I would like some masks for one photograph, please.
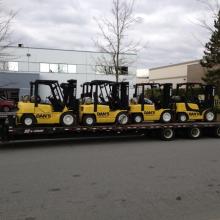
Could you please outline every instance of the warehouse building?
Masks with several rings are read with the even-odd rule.
[[[115,81],[115,76],[101,72],[99,67],[97,64],[97,60],[101,57],[109,58],[109,54],[102,53],[91,51],[64,50],[60,49],[37,48],[29,47],[24,47],[21,43],[17,46],[8,47],[1,52],[0,71],[0,87],[7,88],[20,88],[20,95],[24,95],[29,94],[29,82],[38,79],[50,79],[57,80],[61,83],[66,81],[69,79],[76,79],[78,82],[78,96],[80,95],[81,89],[80,85],[85,82],[97,79],[106,80],[111,80]],[[121,67],[121,74],[119,78],[120,81],[130,81],[131,89],[136,82],[136,54],[124,54],[131,65]]]
[[[199,60],[195,60],[193,61],[185,62],[181,63],[164,66],[149,69],[149,76],[145,77],[139,77],[137,81],[140,82],[149,82],[154,83],[152,82],[159,83],[173,83],[175,86],[177,83],[194,82],[199,82],[203,83],[202,78],[205,74],[205,69],[200,65],[200,61]]]

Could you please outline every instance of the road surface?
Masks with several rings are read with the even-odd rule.
[[[107,220],[210,220],[220,220],[220,143],[219,139],[206,138],[198,140],[188,140],[180,139],[170,142],[164,142],[157,139],[134,138],[124,138],[95,140],[59,141],[0,145],[0,219],[9,220]]]

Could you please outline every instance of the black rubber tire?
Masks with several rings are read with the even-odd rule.
[[[37,125],[37,121],[34,115],[30,114],[24,114],[21,118],[21,124],[26,127],[31,127],[35,125],[36,123]],[[29,118],[31,123],[27,123],[27,121]]]
[[[216,115],[213,111],[209,110],[205,112],[204,117],[204,121],[208,122],[212,122],[216,120]],[[211,112],[214,116],[212,120],[208,119],[208,114],[210,114]]]
[[[165,141],[170,141],[174,139],[175,137],[175,133],[174,129],[170,128],[163,128],[165,129],[161,129],[160,134],[161,139]]]
[[[76,125],[76,119],[75,115],[71,112],[66,112],[62,114],[60,118],[60,123],[62,126],[69,127]],[[68,122],[70,123],[64,121],[66,120],[68,116],[72,118],[72,121]]]
[[[162,112],[162,113],[160,117],[160,122],[164,123],[168,123],[172,122],[173,116],[171,111],[166,111]],[[164,114],[166,114],[169,113],[170,115],[170,120],[169,121],[165,121],[163,117]]]
[[[134,124],[138,124],[142,123],[144,119],[143,120],[143,115],[141,114],[133,114],[132,117],[132,121]],[[141,117],[139,119],[141,120],[138,122],[134,119],[137,117]]]
[[[180,113],[178,113],[177,116],[177,121],[180,123],[186,123],[189,119],[188,115],[186,113],[182,112]],[[182,120],[182,118],[180,117],[185,116],[185,120],[186,121]]]
[[[83,125],[85,126],[89,126],[90,127],[95,125],[96,123],[96,119],[94,115],[84,115],[82,121]],[[92,123],[88,123],[88,119],[92,120]]]
[[[214,132],[214,136],[218,138],[220,138],[220,127],[216,127],[218,128],[215,128]]]
[[[125,125],[129,123],[129,117],[127,113],[126,112],[122,112],[118,114],[116,118],[116,124],[121,125]],[[122,117],[126,117],[127,119],[125,123],[121,121],[121,119]]]
[[[197,127],[191,127],[193,128],[189,128],[187,133],[189,138],[194,139],[199,139],[201,136],[201,129]]]

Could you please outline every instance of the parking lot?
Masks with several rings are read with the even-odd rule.
[[[198,140],[177,139],[171,142],[166,142],[154,139],[147,139],[143,137],[131,137],[129,138],[110,138],[96,139],[41,142],[0,145],[0,219],[13,220],[41,220],[45,219],[60,220],[135,220],[180,220],[184,219],[191,220],[220,220],[220,148],[219,139],[205,138]]]

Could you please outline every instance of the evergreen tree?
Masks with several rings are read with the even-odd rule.
[[[202,66],[207,68],[207,72],[202,80],[209,84],[213,84],[217,86],[217,91],[219,96],[220,94],[220,12],[219,10],[218,15],[214,21],[214,28],[209,42],[207,44],[206,42],[203,60],[201,60],[201,64]]]

